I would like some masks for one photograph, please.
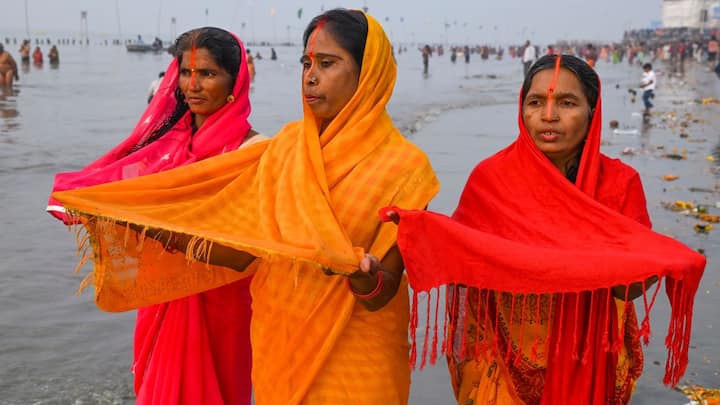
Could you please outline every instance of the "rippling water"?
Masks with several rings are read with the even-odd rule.
[[[72,234],[43,211],[54,173],[79,169],[127,136],[144,109],[148,84],[169,63],[168,54],[130,54],[117,47],[60,48],[61,63],[58,69],[29,67],[13,89],[0,92],[0,203],[4,213],[0,218],[0,309],[0,404],[115,404],[132,403],[131,348],[134,313],[109,314],[94,307],[90,290],[77,298],[74,294],[81,277],[72,272],[77,260]],[[399,67],[397,85],[389,109],[399,128],[428,153],[443,185],[431,208],[446,213],[452,212],[469,171],[478,161],[513,141],[516,135],[516,97],[521,79],[521,63],[511,60],[451,64],[448,57],[430,59],[431,76],[423,79],[420,52],[413,51],[397,56]],[[660,209],[660,200],[699,199],[713,206],[720,197],[713,192],[687,196],[687,186],[712,189],[716,180],[704,158],[717,142],[717,106],[699,107],[679,104],[703,92],[718,95],[713,78],[700,73],[693,87],[681,86],[659,92],[658,101],[670,109],[689,108],[708,122],[691,126],[694,137],[707,139],[705,143],[684,144],[667,128],[645,128],[640,135],[606,135],[605,153],[616,157],[624,147],[635,147],[641,152],[628,161],[642,173],[655,228],[706,250],[711,260],[698,298],[693,351],[687,377],[697,383],[719,386],[720,345],[711,324],[718,321],[713,312],[720,302],[720,280],[712,259],[719,251],[716,237],[693,235],[691,221]],[[301,117],[299,48],[277,48],[279,61],[256,60],[258,74],[251,94],[253,127],[270,136],[285,123]],[[654,317],[654,340],[646,352],[646,369],[633,404],[681,404],[683,398],[660,385],[664,355],[662,343],[667,317],[665,302],[661,299]],[[618,119],[625,126],[643,129],[632,113],[641,108],[629,102],[625,89],[638,80],[640,69],[600,64],[599,71],[604,81],[605,120]],[[452,396],[444,362],[414,375],[411,404],[451,404]],[[688,148],[690,158],[682,163],[659,159],[654,147],[660,144]],[[682,177],[671,189],[658,178],[670,170]]]

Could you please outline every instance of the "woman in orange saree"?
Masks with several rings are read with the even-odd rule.
[[[601,113],[600,80],[592,68],[574,56],[546,55],[535,63],[526,77],[519,99],[519,136],[514,143],[479,164],[469,178],[459,204],[452,218],[429,212],[399,210],[390,216],[399,223],[398,242],[414,292],[428,292],[428,308],[435,308],[431,363],[436,357],[439,297],[431,304],[431,291],[448,285],[448,316],[444,319],[446,336],[442,349],[447,355],[453,387],[459,404],[627,404],[642,369],[641,337],[646,343],[650,333],[649,313],[661,284],[647,294],[646,290],[659,279],[666,284],[672,310],[666,345],[669,352],[664,383],[675,385],[685,371],[690,337],[693,299],[705,264],[705,258],[678,242],[651,231],[643,189],[637,171],[619,161],[600,154]],[[645,317],[639,327],[632,299],[642,295]],[[429,313],[421,358],[424,364],[433,323]],[[417,308],[414,303],[411,327],[417,326]]]
[[[194,293],[252,275],[253,317],[251,324],[254,393],[257,404],[407,403],[409,393],[410,371],[408,365],[408,291],[395,245],[395,225],[381,223],[377,213],[380,208],[392,204],[423,209],[438,190],[438,182],[425,154],[402,137],[385,110],[397,75],[390,42],[376,19],[358,11],[332,10],[315,18],[306,31],[303,58],[303,120],[288,124],[267,143],[255,145],[165,173],[53,195],[81,220],[87,235],[87,258],[94,260],[93,282],[99,307],[109,310],[120,310]],[[384,259],[379,263],[367,263],[365,252]],[[169,254],[174,247],[185,254]],[[171,266],[152,266],[157,263],[175,264]],[[134,197],[141,192],[142,202]]]
[[[155,96],[127,139],[80,171],[56,174],[53,191],[76,189],[169,170],[246,146],[264,137],[252,129],[248,119],[250,112],[248,71],[242,41],[227,31],[212,27],[206,27],[187,32],[178,37],[175,47],[176,53]],[[138,404],[223,403],[230,404],[251,404],[250,302],[249,278],[197,294],[154,305],[138,308],[134,340],[134,359],[132,367]],[[63,206],[51,198],[47,210],[58,219],[68,222]]]

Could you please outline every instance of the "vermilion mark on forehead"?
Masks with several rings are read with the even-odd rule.
[[[191,76],[189,84],[190,87],[193,87],[196,77],[196,62],[197,44],[197,40],[198,32],[194,32],[192,38],[191,43],[190,66]]]
[[[547,90],[547,103],[546,118],[550,121],[552,114],[552,110],[554,102],[554,97],[553,95],[556,88],[560,69],[561,60],[561,56],[556,56],[556,61],[555,65],[553,78]]]
[[[318,23],[310,38],[307,48],[308,57],[310,58],[311,68],[314,66],[315,61],[314,54],[315,42],[318,34],[325,24],[327,20],[323,17]]]

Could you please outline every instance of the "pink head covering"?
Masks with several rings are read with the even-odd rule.
[[[196,132],[192,135],[192,119],[190,111],[186,112],[171,129],[158,139],[134,151],[132,150],[142,144],[170,117],[177,104],[175,92],[178,87],[179,73],[178,59],[174,58],[168,67],[158,90],[129,137],[114,148],[80,171],[60,173],[56,174],[52,192],[81,188],[159,172],[188,164],[229,151],[235,150],[243,143],[251,126],[248,120],[251,110],[249,98],[249,75],[244,45],[238,37],[232,34],[239,45],[240,64],[232,92],[235,101],[228,102],[210,116]],[[48,202],[47,212],[67,223],[64,207],[51,197]]]

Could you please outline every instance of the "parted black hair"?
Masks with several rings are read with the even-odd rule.
[[[359,11],[337,8],[328,11],[315,17],[309,24],[303,34],[303,44],[305,48],[311,35],[321,22],[323,25],[342,48],[352,55],[359,69],[361,69],[368,31],[368,23],[364,14]]]

